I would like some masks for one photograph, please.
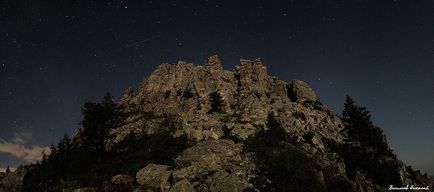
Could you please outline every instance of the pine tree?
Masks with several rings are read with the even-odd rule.
[[[62,139],[59,143],[57,147],[59,153],[62,154],[62,155],[70,152],[72,143],[71,144],[71,139],[69,137],[67,133],[65,133],[63,138]]]
[[[370,113],[365,107],[361,107],[355,104],[354,100],[351,97],[347,96],[342,114],[342,119],[350,141],[359,143],[361,145],[354,145],[351,143],[342,145],[339,154],[345,159],[345,163],[347,167],[347,173],[353,177],[356,175],[357,171],[362,170],[367,172],[368,177],[372,178],[373,182],[382,186],[395,185],[402,185],[399,170],[395,167],[398,165],[390,162],[383,162],[378,160],[386,157],[397,158],[387,144],[386,138],[381,129],[373,124]],[[353,152],[357,150],[357,154]]]
[[[113,167],[119,167],[112,158],[114,154],[104,150],[104,140],[108,134],[109,129],[115,126],[120,120],[120,116],[117,112],[116,105],[112,96],[108,92],[101,103],[85,103],[83,110],[84,120],[80,123],[83,127],[79,140],[72,140],[66,133],[57,145],[51,145],[49,155],[44,155],[42,161],[32,165],[30,170],[23,182],[23,191],[58,191],[66,187],[76,187],[78,181],[79,185],[90,186],[96,186],[115,174]]]
[[[354,100],[349,96],[347,95],[342,114],[342,119],[345,125],[345,130],[346,130],[350,140],[356,141],[360,143],[364,147],[368,147],[372,148],[379,153],[384,154],[390,154],[392,153],[386,142],[385,136],[380,128],[375,126],[371,120],[371,116],[369,112],[365,107],[361,107],[355,104]]]
[[[347,96],[346,99],[344,106],[344,109],[342,113],[342,117],[343,121],[345,124],[347,132],[350,138],[355,140],[358,141],[365,141],[367,138],[366,132],[369,128],[373,127],[373,124],[371,120],[370,121],[371,116],[364,106],[362,107],[355,105],[354,100],[349,96]]]
[[[110,128],[113,127],[114,121],[116,120],[115,115],[115,105],[113,97],[108,92],[101,103],[85,103],[83,110],[84,120],[80,123],[83,127],[83,146],[85,150],[96,151],[103,151],[104,144],[104,140],[107,135]]]
[[[221,112],[222,110],[223,104],[223,100],[220,94],[216,91],[214,92],[213,92],[209,95],[211,103],[211,110],[207,113]]]

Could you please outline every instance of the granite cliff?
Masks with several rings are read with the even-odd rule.
[[[187,149],[174,159],[173,165],[166,167],[172,181],[160,185],[162,190],[169,189],[176,190],[180,185],[192,191],[216,191],[269,190],[286,189],[290,191],[315,191],[327,189],[331,191],[383,191],[388,185],[402,186],[413,184],[419,186],[432,185],[427,177],[405,166],[390,150],[383,134],[380,140],[389,151],[375,156],[378,164],[372,166],[384,167],[384,173],[374,173],[382,177],[391,177],[380,182],[367,170],[359,169],[350,175],[345,158],[351,158],[341,150],[347,150],[336,146],[358,146],[357,142],[351,141],[344,130],[345,126],[340,118],[318,101],[315,92],[304,82],[299,80],[283,81],[267,74],[267,69],[259,59],[249,60],[242,59],[232,72],[224,70],[217,56],[212,56],[202,65],[198,66],[181,60],[176,64],[162,64],[147,78],[142,82],[137,90],[128,89],[118,104],[129,116],[125,119],[125,124],[110,131],[111,138],[106,140],[106,148],[109,149],[130,134],[152,134],[159,131],[161,122],[169,118],[174,122],[173,137],[184,135],[197,144]],[[282,166],[284,171],[285,165],[268,165],[275,162],[273,158],[287,161],[290,166],[289,173],[274,173],[267,175],[271,168]],[[152,114],[152,118],[145,118],[143,114]],[[288,178],[272,178],[278,175]],[[272,179],[286,181],[278,183]],[[350,153],[362,153],[359,151],[350,151]],[[370,149],[356,148],[361,151]]]
[[[387,191],[389,185],[400,186],[411,185],[432,188],[433,184],[429,177],[407,166],[396,158],[380,129],[374,126],[369,128],[374,135],[375,145],[366,144],[362,141],[354,140],[346,129],[345,121],[318,101],[316,94],[305,82],[299,80],[283,81],[267,74],[267,69],[262,63],[260,59],[250,60],[241,59],[233,71],[224,70],[217,56],[210,56],[203,66],[181,61],[175,64],[162,64],[148,77],[143,80],[137,89],[128,88],[116,105],[116,109],[122,118],[109,130],[104,142],[104,151],[121,151],[130,147],[126,142],[132,138],[146,137],[146,142],[164,133],[172,139],[183,138],[180,148],[164,142],[154,145],[148,144],[145,152],[151,153],[156,148],[162,148],[158,153],[177,147],[164,162],[158,160],[158,154],[149,158],[139,170],[133,170],[135,174],[118,172],[103,186],[91,186],[75,190],[94,191],[207,191],[213,192],[224,191]],[[71,142],[81,142],[84,128],[78,129]]]

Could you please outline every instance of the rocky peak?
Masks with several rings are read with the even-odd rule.
[[[293,80],[288,83],[267,75],[267,70],[259,59],[251,60],[241,59],[234,72],[224,70],[217,55],[207,58],[205,65],[196,65],[183,61],[173,64],[162,64],[148,77],[142,81],[138,90],[127,89],[119,103],[115,114],[109,117],[113,119],[108,136],[104,138],[105,153],[97,153],[93,155],[108,155],[95,160],[93,166],[80,171],[94,174],[109,167],[122,167],[121,172],[105,171],[106,176],[112,180],[99,184],[106,185],[103,191],[189,191],[208,192],[231,191],[323,191],[343,192],[352,191],[359,192],[386,191],[389,185],[401,186],[412,185],[424,187],[434,185],[430,177],[403,165],[389,149],[380,129],[365,126],[359,129],[370,128],[368,139],[374,141],[367,144],[360,139],[354,139],[340,118],[319,102],[315,93],[304,81]],[[35,179],[34,171],[25,177],[12,174],[0,175],[0,191],[15,191],[9,183],[16,185],[24,178]],[[79,129],[73,137],[73,142],[80,142],[80,134],[86,134]],[[76,191],[97,191],[95,186],[73,190]],[[83,159],[79,158],[69,164],[78,167]],[[65,186],[62,181],[50,191],[56,191]],[[28,189],[43,185],[34,182],[35,185],[23,185]],[[73,148],[77,153],[80,158],[83,153]],[[57,183],[40,180],[46,184]],[[91,153],[86,149],[86,155]]]
[[[105,143],[108,151],[130,135],[151,135],[167,130],[169,125],[173,138],[185,136],[196,145],[186,150],[174,160],[174,165],[149,165],[141,172],[144,180],[139,180],[141,185],[164,189],[193,188],[197,191],[211,191],[217,186],[224,191],[235,189],[245,189],[252,186],[250,178],[255,176],[252,172],[256,166],[260,167],[275,162],[255,162],[249,154],[244,152],[246,148],[242,145],[253,141],[268,149],[259,158],[265,157],[264,161],[277,158],[267,151],[276,150],[290,161],[294,161],[296,170],[300,169],[303,174],[310,174],[308,179],[299,181],[315,180],[315,190],[300,187],[300,191],[315,191],[322,189],[337,186],[342,186],[339,191],[377,191],[382,188],[377,184],[372,183],[369,175],[362,171],[350,175],[347,171],[345,155],[338,146],[353,145],[349,142],[341,119],[318,101],[316,94],[308,84],[300,80],[283,81],[268,75],[267,70],[260,59],[250,60],[242,59],[232,72],[224,70],[218,56],[214,55],[208,58],[204,65],[196,65],[183,61],[173,64],[162,64],[148,77],[142,81],[139,88],[135,91],[128,89],[119,103],[127,116],[119,126],[112,129]],[[390,174],[402,173],[400,183],[414,183],[414,178],[421,174],[405,170],[395,157],[382,154],[391,160],[374,162],[373,166],[390,166]],[[280,144],[273,146],[273,141],[282,137],[286,148],[282,150]],[[158,182],[147,181],[148,178],[160,178]],[[156,171],[148,166],[161,167],[161,171]],[[303,170],[296,166],[305,167],[307,171]],[[171,184],[168,178],[174,178]]]
[[[258,131],[266,128],[266,124],[269,113],[273,114],[285,124],[285,129],[289,132],[296,133],[301,138],[310,131],[316,131],[321,132],[322,137],[330,137],[336,140],[342,140],[338,137],[338,132],[342,128],[339,118],[329,115],[330,111],[324,107],[322,111],[314,110],[313,106],[301,106],[307,94],[311,98],[304,90],[311,90],[306,84],[301,81],[295,85],[301,84],[304,89],[295,86],[291,86],[275,77],[268,76],[267,69],[259,58],[253,60],[241,59],[239,64],[235,68],[234,72],[224,70],[217,55],[208,58],[204,66],[196,65],[182,61],[175,64],[162,64],[147,78],[143,80],[139,88],[134,92],[128,88],[119,104],[125,111],[139,113],[151,113],[158,117],[169,114],[175,116],[179,125],[177,135],[187,134],[191,138],[198,141],[210,139],[218,139],[224,136],[225,132],[240,139],[247,139]],[[153,119],[154,123],[143,121],[140,115],[135,115],[127,118],[125,125],[112,130],[114,140],[108,141],[108,145],[112,145],[121,140],[128,134],[132,132],[138,133],[143,132],[151,133],[156,131],[157,123],[164,120],[157,118]],[[317,144],[321,147],[321,142],[319,138]],[[294,95],[295,100],[289,99]],[[290,93],[289,88],[294,88]],[[326,125],[322,121],[328,122]]]
[[[215,55],[208,57],[205,64],[205,68],[209,69],[211,73],[218,71],[222,71],[223,69],[223,67],[218,56],[219,55]]]
[[[240,59],[240,64],[236,66],[235,67],[235,73],[239,81],[239,86],[242,88],[249,90],[254,86],[258,84],[260,84],[268,77],[267,73],[267,69],[264,65],[263,67],[261,60],[258,58],[254,60],[253,61],[245,59]]]
[[[291,100],[299,102],[308,101],[317,101],[317,97],[315,93],[308,85],[308,84],[300,80],[291,80],[289,83],[288,94]]]

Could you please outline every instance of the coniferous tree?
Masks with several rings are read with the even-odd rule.
[[[214,92],[213,92],[209,95],[211,103],[211,111],[210,109],[209,113],[220,112],[222,111],[223,104],[223,100],[220,94],[216,91]]]
[[[347,96],[346,99],[344,106],[344,109],[342,113],[342,117],[344,124],[345,122],[345,127],[350,138],[355,140],[358,141],[363,141],[367,139],[366,136],[366,130],[373,126],[372,121],[371,123],[369,111],[367,111],[365,107],[362,107],[355,105],[354,100],[349,96]]]
[[[358,142],[364,147],[370,147],[379,152],[385,154],[391,154],[391,150],[389,148],[385,139],[383,132],[380,128],[375,126],[371,120],[371,116],[369,112],[365,107],[361,107],[355,104],[354,100],[349,96],[347,95],[342,114],[342,119],[345,125],[346,130],[350,139]]]
[[[70,152],[71,148],[71,140],[67,134],[65,133],[63,138],[62,139],[59,143],[57,148],[59,153],[62,155]]]
[[[66,188],[76,188],[80,186],[98,186],[116,173],[110,168],[119,166],[112,158],[114,154],[104,151],[104,140],[108,134],[109,128],[115,127],[121,118],[119,114],[112,96],[108,92],[101,103],[86,103],[83,108],[84,119],[81,123],[83,130],[80,135],[80,139],[72,140],[66,133],[57,145],[51,145],[49,154],[44,154],[42,160],[34,164],[28,166],[29,170],[23,181],[23,191],[60,191]]]
[[[84,119],[81,123],[84,129],[82,134],[83,146],[84,150],[102,152],[104,145],[104,140],[108,133],[108,131],[113,125],[115,117],[115,104],[113,98],[108,92],[101,103],[85,103],[83,110]]]
[[[344,108],[342,115],[342,119],[345,126],[345,131],[347,132],[350,143],[342,145],[339,154],[345,159],[345,163],[347,167],[347,173],[353,177],[360,170],[366,171],[368,176],[373,179],[374,183],[384,186],[387,186],[391,184],[397,185],[401,185],[400,174],[395,170],[399,170],[397,161],[378,161],[378,159],[391,158],[396,157],[388,145],[385,136],[380,128],[375,126],[371,120],[371,116],[365,107],[361,107],[355,104],[354,100],[351,97],[347,96]],[[359,145],[353,145],[351,142],[359,143]],[[357,154],[353,152],[357,150]]]

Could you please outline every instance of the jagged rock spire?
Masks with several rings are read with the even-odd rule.
[[[208,57],[206,61],[205,67],[209,69],[212,72],[219,71],[223,70],[223,66],[222,66],[219,58],[218,55],[215,55]]]
[[[258,58],[254,60],[253,61],[245,59],[240,59],[240,64],[236,66],[235,67],[235,72],[236,74],[239,78],[239,85],[244,88],[250,89],[254,83],[258,82],[262,82],[264,80],[268,77],[267,73],[267,69],[266,67],[262,65],[262,61]]]

